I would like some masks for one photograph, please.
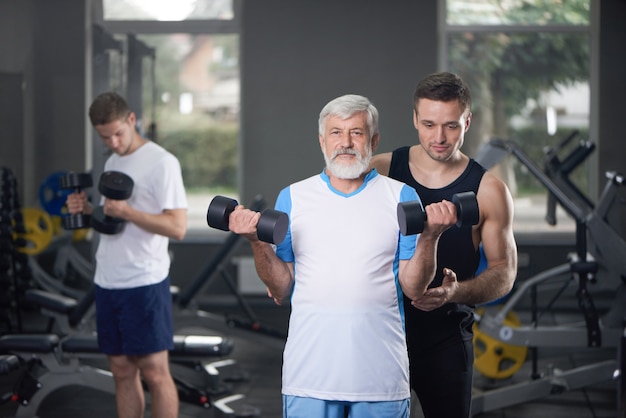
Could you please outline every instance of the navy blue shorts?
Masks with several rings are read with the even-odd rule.
[[[173,349],[172,298],[170,288],[170,282],[169,277],[157,284],[128,289],[106,289],[96,286],[95,294],[98,341],[100,351],[109,355],[144,355]]]

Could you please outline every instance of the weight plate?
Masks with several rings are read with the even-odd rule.
[[[14,228],[22,232],[14,232],[14,238],[15,246],[19,252],[30,255],[41,253],[51,243],[54,233],[54,226],[50,216],[46,211],[36,208],[28,207],[21,209],[23,220],[23,228]]]
[[[124,219],[108,216],[104,214],[102,205],[94,208],[92,215],[91,213],[90,223],[92,228],[97,231],[103,234],[112,235],[119,233],[124,229],[125,223]]]
[[[484,333],[479,328],[476,322],[473,327],[474,335],[473,339],[475,358],[474,364],[476,369],[484,376],[494,379],[504,379],[513,376],[523,365],[526,359],[528,351],[528,347],[524,346],[517,346],[505,343]],[[511,328],[519,327],[521,323],[518,317],[511,310],[506,315],[503,324]],[[481,315],[485,308],[479,308],[476,313]]]
[[[90,216],[85,214],[79,213],[81,214],[69,215],[65,216],[60,219],[62,219],[63,229],[68,230],[74,230],[81,229],[90,228],[91,224],[90,220]]]
[[[92,187],[93,183],[91,174],[87,173],[81,173],[69,172],[65,176],[60,177],[60,187],[63,189],[71,189],[72,191],[78,189],[84,189]]]
[[[208,226],[225,231],[229,231],[229,217],[238,203],[235,199],[230,198],[223,196],[215,196],[210,203],[207,212],[207,222]]]
[[[417,201],[410,201],[408,202],[400,202],[397,206],[397,214],[398,224],[401,232],[404,236],[408,236],[418,234],[424,230],[426,218],[421,202]]]
[[[475,225],[478,224],[480,217],[479,208],[476,195],[472,190],[467,192],[457,193],[452,198],[452,202],[456,205],[458,209],[456,226],[458,227]]]
[[[115,171],[109,171],[102,173],[99,183],[99,190],[102,195],[108,198],[116,200],[126,200],[131,196],[134,184],[133,180],[127,175],[121,172]]]
[[[69,173],[65,171],[59,171],[51,174],[41,183],[39,190],[39,198],[41,207],[49,214],[59,216],[65,214],[66,210],[65,205],[67,197],[73,190],[65,190],[60,187],[60,179]]]
[[[257,236],[262,241],[274,244],[280,244],[284,239],[288,230],[289,222],[288,216],[286,213],[270,209],[265,209],[262,213],[257,225]]]

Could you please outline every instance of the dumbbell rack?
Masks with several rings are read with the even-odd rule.
[[[19,246],[15,239],[15,233],[23,232],[25,228],[21,214],[21,207],[17,187],[17,181],[11,170],[5,167],[0,167],[0,328],[0,333],[22,332],[21,307],[20,300],[31,278],[27,255],[19,252]]]

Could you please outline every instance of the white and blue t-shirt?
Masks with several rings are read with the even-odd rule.
[[[285,240],[276,247],[276,254],[285,262],[294,263],[295,283],[291,301],[292,308],[288,337],[284,353],[282,394],[329,400],[356,401],[390,401],[410,398],[408,357],[405,339],[402,293],[398,278],[399,259],[410,259],[415,250],[416,236],[405,237],[400,233],[397,217],[398,202],[419,200],[415,190],[400,182],[380,175],[373,169],[366,177],[363,185],[353,193],[344,194],[334,189],[325,173],[295,183],[280,192],[275,208],[289,214],[290,226]]]

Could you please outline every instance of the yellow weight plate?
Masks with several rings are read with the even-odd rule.
[[[55,236],[60,235],[63,230],[62,225],[62,220],[61,216],[55,215],[51,215],[51,217],[53,228],[53,235]]]
[[[73,242],[77,242],[85,240],[89,238],[91,229],[89,228],[83,228],[79,229],[73,230],[72,237]]]
[[[15,228],[14,237],[15,244],[18,251],[30,255],[41,253],[51,243],[54,233],[54,224],[49,214],[41,209],[28,207],[21,209],[24,227],[24,231],[20,231],[20,228]]]
[[[475,356],[474,364],[476,369],[484,376],[495,379],[504,379],[512,376],[522,367],[526,359],[528,351],[528,347],[524,346],[517,346],[505,343],[490,336],[481,331],[476,323],[473,325],[474,335],[473,341]],[[518,317],[510,310],[502,323],[513,328],[520,326],[521,323]],[[483,308],[478,308],[477,313],[482,314]]]

